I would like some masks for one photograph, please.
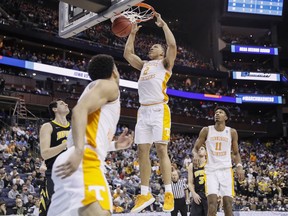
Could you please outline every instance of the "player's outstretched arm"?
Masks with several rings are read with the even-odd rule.
[[[164,64],[166,68],[167,69],[171,71],[174,65],[175,59],[176,59],[177,51],[176,41],[174,36],[173,34],[164,20],[162,19],[160,14],[156,12],[155,16],[157,20],[156,22],[155,22],[157,26],[162,28],[164,32],[166,41],[168,48],[167,46],[166,56],[164,60]]]
[[[141,27],[142,26],[139,26],[135,23],[132,24],[132,29],[125,46],[124,53],[124,57],[131,65],[131,66],[140,71],[141,71],[142,68],[144,63],[141,59],[140,57],[135,54],[134,45],[136,34]]]
[[[79,165],[82,159],[84,151],[85,137],[86,127],[88,119],[88,115],[100,109],[102,105],[106,104],[107,102],[116,100],[119,95],[119,88],[115,81],[105,80],[101,80],[92,82],[90,85],[91,90],[80,99],[77,104],[73,109],[72,118],[72,130],[73,142],[75,146],[75,149],[66,162],[58,166],[55,171],[59,177],[65,178],[71,175],[75,172]]]

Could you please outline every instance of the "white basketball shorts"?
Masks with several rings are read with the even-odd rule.
[[[222,168],[224,169],[219,169],[212,171],[208,170],[210,171],[205,170],[205,191],[207,196],[211,194],[215,194],[219,196],[228,196],[233,197],[235,196],[234,185],[234,173],[232,169],[233,168]]]
[[[166,144],[170,141],[171,120],[171,116],[169,106],[165,103],[160,104],[145,106],[141,106],[138,111],[136,128],[135,129],[135,144],[145,144],[162,143]]]

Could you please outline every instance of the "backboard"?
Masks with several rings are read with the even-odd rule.
[[[73,6],[61,1],[59,3],[59,36],[63,38],[68,38],[73,36],[87,29],[108,19],[110,19],[114,16],[139,3],[144,0],[111,0],[111,6],[107,9],[99,13],[94,13],[78,7]]]

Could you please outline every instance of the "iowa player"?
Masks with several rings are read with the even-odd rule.
[[[205,192],[205,174],[204,167],[206,163],[206,150],[204,146],[201,146],[198,152],[199,160],[199,164],[200,165],[191,163],[188,168],[188,187],[192,194],[193,200],[190,211],[190,215],[197,216],[207,216],[208,207],[207,204],[207,198]]]
[[[45,200],[51,199],[51,197],[54,192],[54,186],[53,182],[51,178],[52,168],[54,162],[59,154],[66,150],[67,145],[66,144],[67,139],[70,128],[70,124],[67,120],[66,117],[70,112],[67,104],[61,99],[58,99],[51,102],[48,107],[50,115],[53,120],[42,125],[40,132],[40,147],[41,155],[45,161],[47,169],[45,174],[47,182],[47,192],[43,191],[42,196],[44,196]],[[43,201],[42,199],[41,204],[42,211],[40,215],[45,215],[48,209],[49,203]]]

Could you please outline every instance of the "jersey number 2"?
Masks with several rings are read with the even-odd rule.
[[[143,73],[143,75],[147,75],[150,68],[148,67],[146,67]]]

